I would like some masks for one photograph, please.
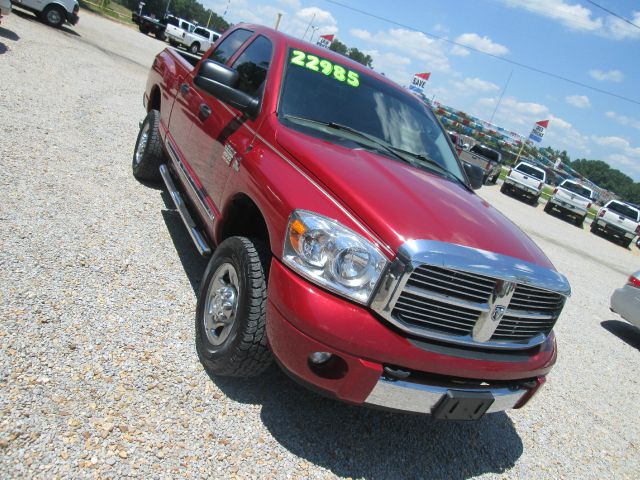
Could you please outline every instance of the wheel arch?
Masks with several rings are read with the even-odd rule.
[[[159,85],[154,85],[151,90],[147,107],[147,111],[156,110],[160,111],[161,101],[161,94]]]
[[[221,220],[216,229],[216,243],[219,244],[229,237],[236,236],[240,236],[260,240],[271,249],[271,236],[265,216],[257,204],[250,196],[243,192],[239,192],[232,196],[226,204],[222,212]]]

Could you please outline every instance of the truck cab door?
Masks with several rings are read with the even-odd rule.
[[[190,133],[188,142],[195,171],[202,172],[200,180],[207,195],[211,198],[217,209],[221,210],[221,200],[228,177],[241,168],[242,158],[248,151],[257,127],[256,122],[243,116],[239,111],[203,91],[199,91],[201,102],[198,108],[197,116]],[[238,71],[240,78],[237,88],[247,94],[256,97],[261,97],[265,84],[273,48],[270,40],[263,36],[256,36],[233,61],[231,67]],[[222,47],[227,38],[218,48]],[[216,54],[217,49],[211,55]]]

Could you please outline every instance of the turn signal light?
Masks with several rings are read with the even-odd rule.
[[[636,229],[635,231],[637,235],[640,235],[640,224],[639,224]]]
[[[637,288],[640,288],[640,279],[637,278],[631,275],[628,281],[628,285],[630,285]]]
[[[605,215],[606,211],[605,209],[601,209],[599,213],[598,212],[598,217],[603,217]]]

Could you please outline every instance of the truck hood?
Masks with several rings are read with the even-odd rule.
[[[555,268],[537,245],[514,224],[497,210],[477,195],[459,184],[384,156],[361,149],[351,149],[291,130],[281,126],[276,133],[276,142],[299,162],[300,166],[313,176],[347,208],[396,252],[401,245],[411,239],[437,240],[510,256],[548,268]]]

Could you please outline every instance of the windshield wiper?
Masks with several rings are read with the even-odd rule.
[[[287,114],[283,116],[289,119],[321,125],[333,129],[347,132],[353,135],[364,139],[377,146],[384,151],[396,158],[415,167],[419,167],[419,164],[407,158],[406,154],[432,166],[436,167],[437,171],[447,178],[454,180],[464,186],[467,190],[472,191],[471,187],[463,180],[458,177],[434,160],[421,154],[408,151],[395,147],[384,141],[374,136],[345,125],[334,122],[327,122],[305,118]]]
[[[464,186],[467,190],[472,191],[470,187],[465,181],[454,174],[441,165],[441,164],[427,156],[395,147],[390,147],[397,151],[414,157],[415,158],[434,167],[441,173],[448,178],[453,180],[459,183]]]

